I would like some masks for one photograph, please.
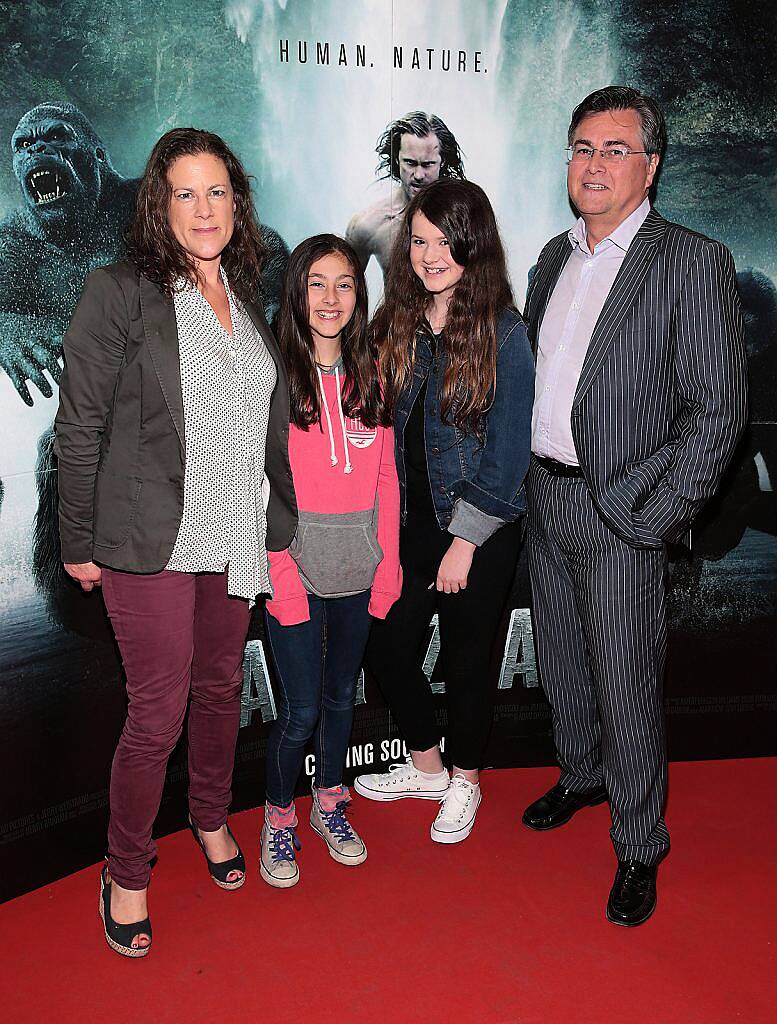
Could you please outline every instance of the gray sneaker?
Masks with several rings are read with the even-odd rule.
[[[260,875],[272,887],[285,888],[293,886],[299,881],[300,874],[295,852],[302,848],[293,827],[274,829],[265,821],[261,834]]]
[[[347,804],[346,800],[340,801],[332,812],[322,811],[314,791],[312,802],[310,821],[311,827],[326,842],[330,856],[339,863],[350,866],[357,866],[367,859],[367,850],[364,843],[348,821],[346,816]]]

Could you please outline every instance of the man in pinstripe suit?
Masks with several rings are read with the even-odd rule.
[[[746,378],[742,324],[731,255],[723,245],[662,219],[647,199],[666,143],[665,121],[655,102],[632,89],[611,86],[589,95],[574,111],[569,131],[568,192],[580,217],[573,229],[552,239],[543,249],[529,289],[526,316],[538,359],[529,488],[529,561],[533,588],[537,650],[542,681],[553,710],[554,735],[561,769],[560,782],[527,809],[522,819],[528,827],[542,831],[565,824],[580,808],[609,800],[618,867],[606,909],[609,921],[629,927],[643,923],[654,910],[657,865],[670,848],[663,816],[667,774],[662,699],[666,638],[664,583],[666,542],[687,542],[691,521],[715,489],[746,420]]]

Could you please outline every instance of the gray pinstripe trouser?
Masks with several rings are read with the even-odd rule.
[[[618,857],[656,865],[669,849],[669,836],[662,816],[666,793],[667,771],[662,696],[666,646],[664,551],[633,548],[615,535],[598,515],[584,479],[552,476],[532,460],[528,481],[528,555],[532,583],[536,648],[542,684],[552,706],[554,738],[561,768],[560,784],[575,792],[585,792],[604,784],[609,796],[612,818],[611,837]]]

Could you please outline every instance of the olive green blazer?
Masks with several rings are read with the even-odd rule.
[[[173,302],[129,263],[121,262],[90,273],[64,340],[64,367],[55,426],[58,468],[60,535],[64,563],[94,562],[116,569],[145,573],[159,572],[168,564],[183,513],[185,444],[178,336]],[[278,375],[269,414],[265,467],[270,486],[267,546],[272,551],[288,547],[296,529],[297,509],[288,455],[289,407],[288,382],[280,352],[262,312],[251,303],[244,304],[274,361]]]

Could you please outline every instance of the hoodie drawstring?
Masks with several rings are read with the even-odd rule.
[[[319,380],[321,396],[321,400],[327,422],[330,444],[330,460],[333,467],[337,465],[338,461],[335,450],[335,445],[331,419],[323,383],[323,378],[320,369],[317,364],[316,368]]]
[[[338,408],[343,440],[346,463],[344,469],[344,474],[350,474],[353,468],[350,460],[348,442],[344,416],[343,411],[340,378],[338,369],[336,365],[335,372]]]
[[[342,405],[341,386],[338,368],[335,366],[335,374],[338,410],[342,434],[346,461],[343,473],[350,474],[353,469],[350,459],[345,422]],[[338,465],[338,459],[336,453],[332,422],[324,388],[322,374],[320,368],[317,364],[316,368],[319,380],[321,398],[327,423],[330,445],[330,459],[332,467]]]

